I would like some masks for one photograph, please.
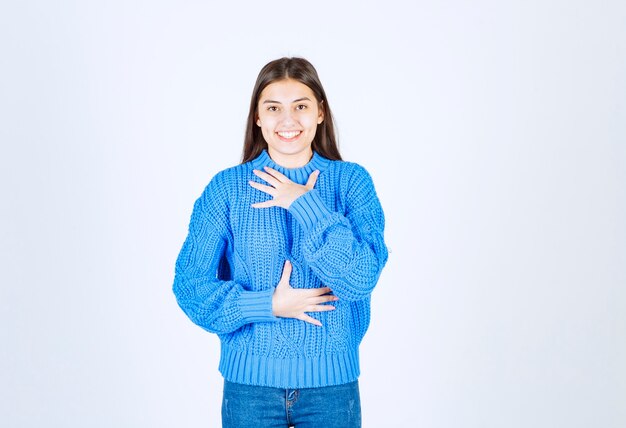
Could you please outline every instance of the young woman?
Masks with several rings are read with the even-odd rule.
[[[173,290],[180,306],[192,321],[206,330],[218,334],[221,341],[220,371],[225,380],[222,407],[222,427],[360,427],[361,420],[358,384],[359,368],[358,347],[368,327],[370,318],[370,295],[389,256],[383,239],[384,216],[369,173],[358,164],[342,161],[337,146],[329,103],[314,66],[302,58],[281,58],[267,64],[259,74],[252,95],[241,164],[216,174],[195,202],[187,236],[176,262]]]

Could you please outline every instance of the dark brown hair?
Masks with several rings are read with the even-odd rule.
[[[272,83],[287,79],[292,79],[298,81],[311,89],[317,100],[318,106],[324,113],[324,120],[317,127],[316,133],[312,143],[312,150],[324,157],[333,160],[341,160],[334,129],[334,123],[331,110],[325,93],[316,70],[310,62],[303,58],[291,57],[284,57],[267,63],[261,70],[258,76],[253,90],[247,122],[242,159],[242,164],[257,157],[263,150],[267,148],[267,144],[263,137],[261,130],[256,124],[258,103],[261,93],[265,87]]]

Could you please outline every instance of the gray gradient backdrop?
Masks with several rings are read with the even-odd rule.
[[[372,174],[387,216],[386,238],[392,254],[374,294],[372,325],[361,347],[364,427],[568,427],[624,428],[626,419],[626,3],[620,1],[490,1],[390,2],[301,2],[117,1],[3,2],[0,8],[0,111],[1,169],[0,420],[4,427],[218,427],[222,381],[218,371],[218,338],[193,325],[176,305],[171,289],[175,259],[184,239],[193,203],[215,172],[239,162],[247,106],[256,74],[267,61],[285,55],[304,55],[317,66],[337,119],[343,156],[364,165]]]

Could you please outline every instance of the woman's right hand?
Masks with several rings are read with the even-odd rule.
[[[289,282],[292,270],[292,265],[288,259],[284,266],[281,278],[275,289],[272,299],[272,308],[274,316],[285,318],[295,318],[318,326],[322,326],[321,322],[306,314],[306,312],[320,312],[334,310],[334,306],[323,304],[323,303],[340,300],[338,297],[329,294],[332,290],[328,287],[308,289],[295,289],[290,286]]]

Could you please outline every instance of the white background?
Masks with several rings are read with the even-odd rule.
[[[392,253],[373,297],[372,325],[362,345],[361,392],[365,427],[624,427],[626,420],[626,4],[621,1],[398,1],[232,2],[154,1],[14,1],[0,5],[1,275],[0,314],[0,420],[4,427],[219,427],[222,380],[218,372],[219,340],[191,323],[177,306],[171,290],[175,259],[185,237],[193,203],[215,172],[239,163],[249,99],[257,72],[270,60],[287,55],[306,56],[317,68],[336,116],[343,158],[363,164],[372,174],[387,217],[386,241]]]

